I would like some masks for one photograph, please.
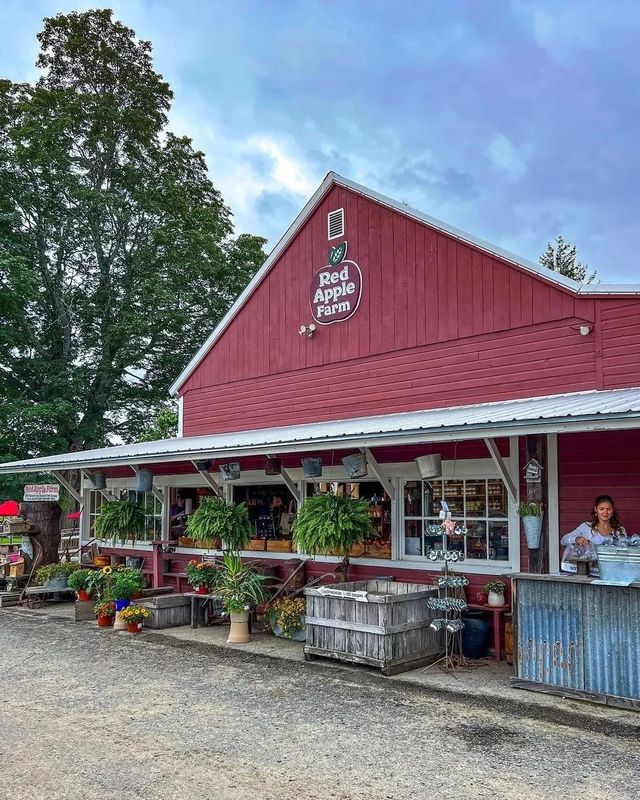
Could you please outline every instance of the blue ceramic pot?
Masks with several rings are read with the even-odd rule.
[[[464,627],[462,631],[462,652],[465,657],[472,659],[479,659],[484,658],[488,655],[488,650],[490,630],[490,623],[483,611],[468,611],[463,614]]]
[[[131,599],[117,599],[113,602],[115,602],[115,606],[116,612],[120,612],[131,604]]]

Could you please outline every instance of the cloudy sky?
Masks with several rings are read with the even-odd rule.
[[[330,169],[469,232],[534,260],[559,232],[578,245],[579,258],[598,270],[602,282],[639,282],[640,212],[640,6],[636,0],[617,0],[613,6],[600,0],[211,0],[124,0],[111,3],[119,19],[153,42],[156,67],[170,83],[176,96],[170,122],[174,132],[190,135],[207,156],[212,179],[234,213],[237,231],[264,235],[274,244]],[[36,36],[44,16],[96,6],[67,0],[2,0],[0,7],[0,77],[29,81],[35,77]]]

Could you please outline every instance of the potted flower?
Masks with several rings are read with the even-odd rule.
[[[88,590],[90,585],[90,579],[95,570],[77,569],[69,575],[67,582],[67,586],[75,591],[76,591],[78,601],[89,601],[91,598],[91,592]]]
[[[284,597],[268,603],[265,609],[264,616],[271,631],[277,636],[297,641],[306,641],[305,624],[306,598],[290,598]]]
[[[135,604],[134,605],[130,605],[120,612],[119,619],[127,624],[127,629],[129,633],[139,633],[141,632],[143,621],[149,617],[149,612],[145,607]]]
[[[116,612],[114,601],[105,599],[98,602],[94,607],[94,612],[97,616],[97,623],[99,627],[109,627],[113,624],[113,620]]]
[[[217,497],[204,497],[197,510],[188,517],[188,533],[195,541],[208,545],[221,546],[225,550],[236,553],[246,549],[249,543],[253,530],[245,503],[228,503]]]
[[[223,566],[218,572],[216,580],[215,590],[220,596],[226,611],[230,615],[231,624],[230,631],[227,641],[231,643],[242,643],[250,641],[248,624],[250,608],[260,603],[265,599],[264,581],[268,580],[267,576],[257,574],[250,566],[243,564],[241,559],[237,554],[225,553],[223,559]]]
[[[346,496],[340,496],[328,493],[314,496],[307,499],[300,510],[294,528],[294,542],[305,552],[313,555],[324,554],[331,550],[336,551],[343,557],[342,562],[336,571],[340,573],[343,581],[348,580],[349,552],[354,545],[362,542],[364,538],[372,529],[368,500],[356,500]]]
[[[543,521],[543,508],[541,504],[534,502],[525,502],[518,505],[518,513],[522,520],[528,547],[530,549],[538,549],[540,545]]]
[[[36,582],[45,588],[53,591],[66,589],[69,576],[80,567],[77,564],[70,562],[59,563],[49,564],[39,568],[36,573]]]
[[[98,538],[113,540],[117,538],[124,544],[129,540],[133,542],[146,531],[145,517],[143,507],[129,500],[110,500],[102,503],[99,513],[95,520],[94,527],[94,533]]]
[[[505,583],[501,580],[495,579],[485,583],[484,590],[488,595],[488,605],[496,607],[505,606],[505,600],[504,596],[505,590]]]
[[[194,559],[186,564],[185,572],[188,583],[198,594],[209,594],[211,588],[215,582],[217,573],[217,569],[214,564],[199,562]]]
[[[106,566],[98,570],[89,570],[89,575],[86,582],[86,590],[89,595],[100,600],[105,599],[111,582],[110,576],[112,573],[112,567]]]

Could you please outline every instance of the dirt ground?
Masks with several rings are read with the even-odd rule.
[[[412,686],[385,681],[366,672],[257,657],[237,652],[168,641],[150,634],[133,636],[28,612],[0,609],[0,666],[4,687],[0,701],[0,798],[10,800],[245,800],[389,800],[398,798],[539,800],[551,798],[638,798],[640,762],[636,740],[527,718],[515,712],[474,707],[459,700],[439,699]]]

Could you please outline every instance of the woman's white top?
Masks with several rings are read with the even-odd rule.
[[[588,544],[597,545],[602,544],[613,534],[603,535],[598,531],[591,527],[590,523],[584,522],[573,531],[564,535],[561,540],[561,545],[566,546],[574,544],[577,538],[581,537],[585,538]],[[565,561],[563,553],[561,565],[561,570],[569,572],[576,572],[577,568],[575,563]],[[626,535],[626,530],[622,526],[614,535]]]

